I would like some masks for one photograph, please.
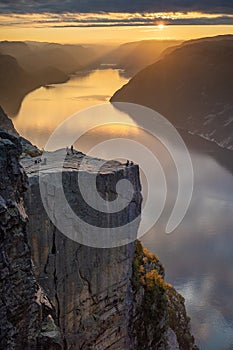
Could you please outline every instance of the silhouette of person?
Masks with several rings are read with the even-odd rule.
[[[74,153],[74,149],[72,144],[71,146],[71,151],[73,155]]]

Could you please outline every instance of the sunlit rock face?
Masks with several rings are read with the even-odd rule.
[[[184,43],[176,48],[172,52],[168,51],[160,60],[144,69],[138,73],[125,85],[112,96],[111,102],[131,102],[149,107],[159,112],[173,124],[178,129],[185,130],[193,134],[214,142],[224,148],[233,149],[233,105],[232,101],[233,81],[233,67],[232,63],[233,53],[233,35],[226,35],[189,41]]]
[[[0,316],[0,348],[5,350],[24,349],[61,349],[62,346],[60,333],[54,321],[55,312],[49,300],[37,282],[34,275],[31,259],[31,254],[27,238],[26,229],[27,217],[25,213],[22,197],[28,185],[27,178],[25,173],[19,163],[19,158],[21,151],[21,146],[19,140],[13,136],[4,132],[0,132]]]

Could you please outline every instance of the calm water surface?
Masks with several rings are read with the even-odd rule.
[[[14,119],[14,125],[21,135],[30,140],[39,147],[43,147],[46,143],[53,130],[65,119],[77,112],[83,109],[97,104],[101,104],[107,102],[114,92],[128,81],[120,75],[120,71],[116,69],[103,69],[74,75],[66,84],[61,84],[51,85],[47,87],[42,87],[32,92],[25,97],[18,115]]]
[[[170,208],[174,200],[177,184],[174,176],[170,176],[169,187],[171,193],[164,213],[154,228],[143,238],[143,242],[151,251],[155,252],[166,267],[166,280],[174,284],[177,289],[186,298],[186,306],[192,322],[192,329],[198,344],[204,350],[228,350],[233,349],[233,236],[233,176],[226,166],[231,160],[231,154],[221,151],[217,159],[210,153],[203,154],[193,149],[191,153],[194,169],[195,180],[193,197],[187,214],[180,226],[170,236],[163,233]],[[54,128],[67,117],[84,108],[107,101],[112,94],[127,81],[121,77],[118,70],[110,69],[105,69],[74,76],[69,82],[47,88],[41,88],[29,94],[24,100],[20,111],[14,122],[18,131],[38,146],[43,147]],[[113,131],[100,129],[89,134],[86,141],[80,141],[80,146],[83,151],[87,150],[89,146],[100,140],[112,136],[129,136],[141,142],[150,143],[148,135],[127,130],[123,127]],[[159,191],[155,181],[155,191]],[[170,166],[165,165],[168,171]],[[122,113],[118,112],[122,119]],[[126,120],[131,118],[125,116]]]

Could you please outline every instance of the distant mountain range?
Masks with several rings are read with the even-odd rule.
[[[175,40],[144,40],[142,41],[132,42],[121,45],[112,51],[103,58],[103,61],[114,65],[118,68],[123,70],[122,74],[127,77],[131,77],[147,66],[153,63],[159,59],[164,50],[168,49],[172,50],[174,46],[181,44],[181,41]]]
[[[24,69],[30,72],[32,71],[44,69],[46,67],[53,67],[67,74],[73,73],[73,72],[81,69],[91,63],[96,57],[94,50],[80,45],[59,44],[55,43],[31,42],[14,42],[2,41],[0,44],[0,52],[3,54],[13,56],[21,66]]]
[[[45,67],[41,69],[37,69],[33,72],[26,71],[25,69],[21,67],[17,61],[13,56],[0,54],[0,103],[11,117],[18,113],[22,100],[26,94],[35,89],[47,84],[56,83],[60,83],[64,82],[68,80],[68,76],[63,72],[53,67]]]
[[[102,65],[109,64],[121,69],[124,76],[130,77],[149,64],[155,62],[163,51],[169,47],[179,44],[179,41],[165,41],[152,40],[146,41],[133,42],[115,47],[100,45],[90,45],[86,47],[80,45],[76,45],[36,42],[14,42],[4,41],[0,42],[0,104],[11,118],[18,113],[22,101],[26,94],[33,90],[45,85],[66,82],[73,73],[82,71],[86,74],[88,70],[97,68],[101,69]]]
[[[137,74],[124,86],[113,95],[110,101],[130,102],[147,106],[159,112],[174,124],[177,128],[184,129],[191,133],[198,135],[215,142],[219,145],[229,149],[233,149],[233,35],[227,35],[190,41],[182,44],[176,48],[167,51],[160,60],[144,69]]]
[[[96,60],[98,56],[97,52],[89,48],[86,48],[79,45],[65,45],[46,43],[35,43],[13,42],[4,41],[0,43],[0,103],[9,116],[14,116],[19,110],[22,100],[26,94],[35,89],[48,84],[62,83],[68,80],[70,74],[88,67],[92,62]]]

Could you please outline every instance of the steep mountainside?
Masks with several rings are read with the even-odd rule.
[[[22,197],[28,185],[27,178],[19,163],[19,156],[21,152],[21,147],[18,138],[0,131],[0,315],[0,348],[5,350],[22,349],[62,349],[62,344],[60,332],[54,321],[55,311],[45,294],[36,280],[34,276],[30,250],[27,237],[26,228],[27,217],[24,210],[23,201]]]
[[[3,41],[0,44],[0,52],[3,54],[10,55],[17,59],[18,63],[22,66],[22,68],[30,72],[34,72],[36,70],[42,70],[50,66],[55,68],[61,71],[66,74],[72,73],[86,66],[95,59],[95,55],[92,49],[84,47],[80,45],[74,45],[50,43],[13,42]]]
[[[67,349],[78,349],[147,350],[196,349],[190,330],[189,319],[186,314],[184,300],[172,287],[164,282],[164,270],[158,259],[141,246],[140,242],[134,242],[117,248],[105,249],[91,248],[72,241],[63,235],[48,219],[40,197],[38,166],[26,159],[21,162],[27,171],[29,178],[29,190],[26,197],[26,205],[29,218],[28,235],[31,244],[36,273],[38,279],[55,306],[58,317],[57,322],[61,328]],[[89,220],[96,226],[105,225],[110,222],[117,226],[124,222],[135,218],[140,213],[141,203],[140,184],[138,166],[126,167],[118,162],[110,161],[102,169],[97,178],[97,188],[103,199],[110,194],[114,197],[117,182],[123,178],[130,180],[135,191],[133,199],[124,211],[124,215],[118,214],[113,216],[97,213],[83,201],[78,188],[78,167],[84,155],[78,152],[73,155],[68,156],[64,165],[63,178],[63,188],[69,204],[77,215]],[[56,159],[58,152],[47,156],[47,163],[41,170],[40,175],[47,178],[47,191],[51,204],[50,211],[57,221],[53,207],[60,199],[60,187],[56,183]],[[95,175],[99,160],[90,158],[86,166],[85,175],[87,184],[90,177]],[[136,238],[137,228],[137,222],[128,233],[129,237]],[[64,220],[67,213],[63,210]]]
[[[22,68],[14,57],[7,55],[0,54],[0,103],[6,112],[12,116],[13,116],[17,113],[22,101],[22,100],[27,93],[41,86],[51,83],[65,82],[69,78],[66,74],[53,67],[47,67],[43,69],[39,70],[38,68],[31,73]]]
[[[117,248],[105,249],[92,248],[73,241],[59,232],[48,217],[41,200],[39,185],[39,167],[34,160],[39,160],[25,157],[22,161],[24,169],[20,165],[19,158],[22,151],[20,138],[0,130],[0,311],[1,315],[0,324],[0,348],[6,350],[56,350],[138,350],[191,350],[196,349],[190,330],[189,319],[186,314],[184,300],[171,286],[164,282],[164,269],[157,257],[141,246],[140,242],[136,241]],[[104,164],[98,174],[96,183],[100,195],[104,198],[114,199],[116,195],[116,185],[119,180],[126,179],[130,181],[134,189],[133,199],[123,211],[113,215],[96,213],[94,209],[85,203],[78,187],[79,165],[85,155],[75,151],[73,155],[67,156],[62,174],[63,186],[67,201],[75,213],[96,227],[110,223],[115,227],[127,223],[140,215],[142,199],[138,165],[127,166],[115,161],[109,161]],[[61,186],[55,182],[58,151],[47,155],[47,161],[40,172],[43,180],[47,179],[46,186],[46,199],[50,198],[49,210],[53,218],[57,222],[55,203],[61,206],[64,221],[66,214],[66,208],[59,200],[61,193]],[[96,176],[100,160],[89,157],[86,166],[82,173],[89,188],[91,176]],[[127,232],[127,237],[136,238],[139,221],[137,219]],[[78,227],[74,233],[81,236],[88,234]]]
[[[233,64],[233,36],[225,36],[188,42],[185,43],[173,51],[164,56],[161,60],[141,71],[124,86],[118,91],[114,95],[111,99],[112,102],[119,101],[131,102],[147,106],[154,109],[170,120],[176,127],[181,128],[215,142],[223,147],[233,149]]]
[[[0,129],[1,129],[6,132],[15,136],[19,136],[17,131],[15,129],[12,121],[8,117],[0,105]]]
[[[182,41],[170,40],[146,40],[142,41],[127,43],[122,45],[104,57],[103,60],[104,62],[111,63],[115,65],[119,68],[124,70],[124,76],[131,77],[142,69],[158,60],[163,51],[169,47],[172,47],[180,44]]]
[[[21,149],[22,152],[21,157],[25,157],[26,156],[30,158],[31,157],[37,156],[41,154],[41,152],[36,146],[31,144],[31,142],[24,138],[20,136],[14,127],[12,120],[8,117],[0,105],[0,131],[4,131],[9,134],[17,137],[20,143]]]
[[[66,82],[69,78],[69,74],[74,73],[79,70],[85,69],[91,65],[96,59],[98,55],[97,51],[78,45],[65,45],[49,43],[34,43],[12,42],[4,41],[0,43],[0,103],[10,116],[14,116],[19,110],[22,100],[26,94],[35,89],[45,85]]]

